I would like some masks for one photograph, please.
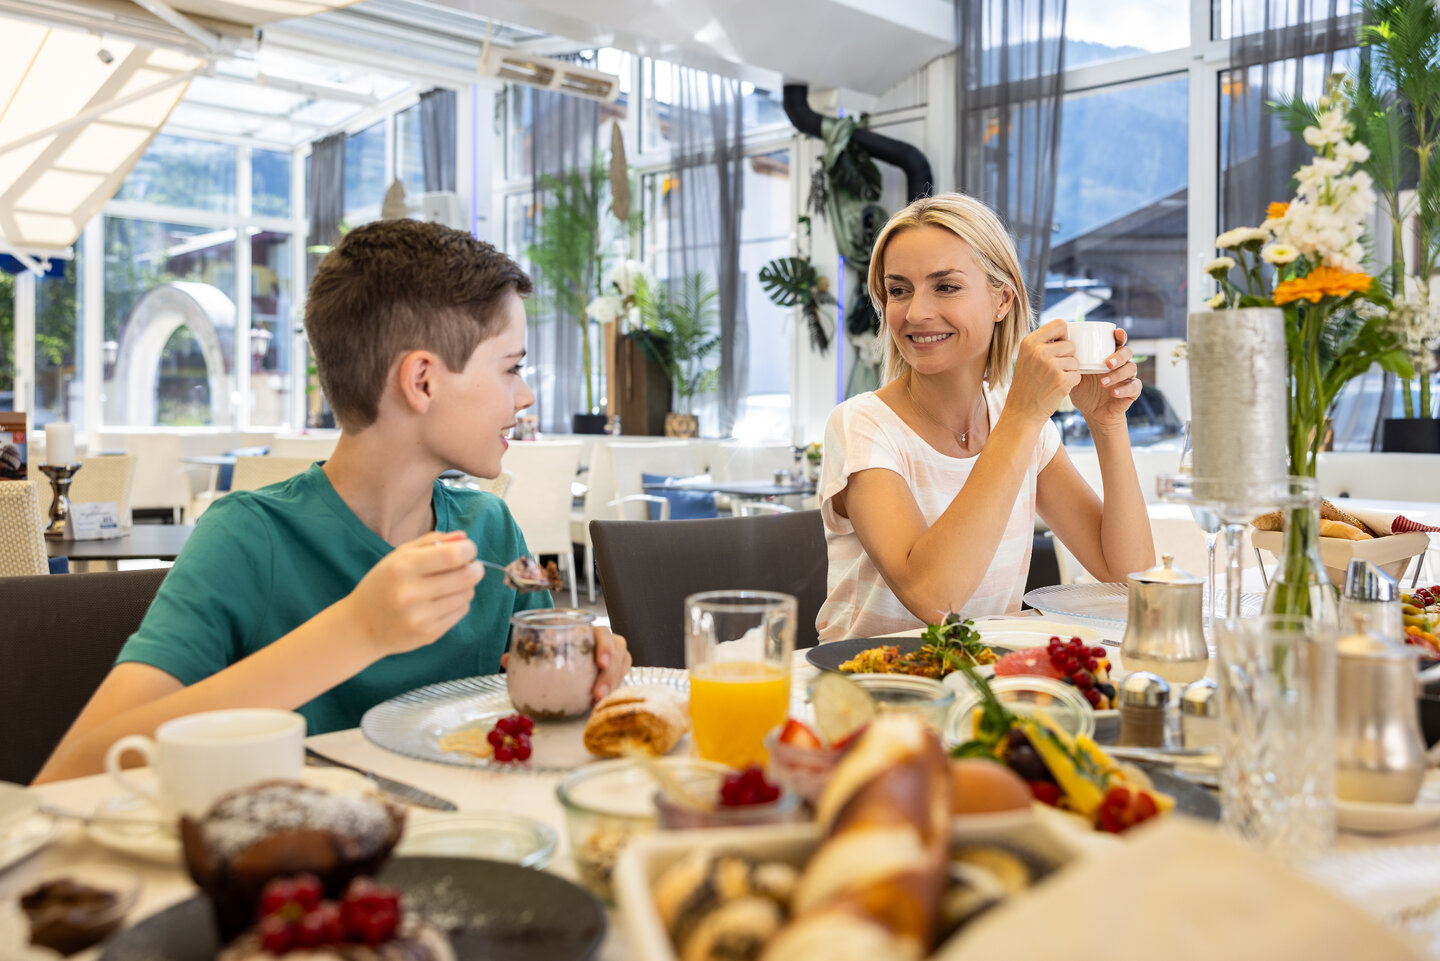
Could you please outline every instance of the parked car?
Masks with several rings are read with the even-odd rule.
[[[1141,394],[1130,407],[1127,415],[1131,446],[1148,446],[1167,441],[1182,438],[1184,434],[1184,424],[1161,390],[1150,384],[1142,384]],[[1067,446],[1093,446],[1093,441],[1083,416],[1078,410],[1056,411],[1052,418],[1060,431],[1063,443]]]

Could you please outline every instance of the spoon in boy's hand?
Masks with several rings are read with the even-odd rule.
[[[480,564],[503,572],[506,585],[521,593],[560,589],[562,584],[559,578],[557,566],[552,561],[544,570],[532,557],[525,555],[505,565],[478,558]]]

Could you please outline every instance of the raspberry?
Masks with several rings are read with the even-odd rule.
[[[296,944],[296,936],[291,924],[280,916],[272,914],[261,919],[256,929],[263,949],[271,954],[282,955],[290,950]]]
[[[529,736],[522,733],[517,737],[513,751],[515,759],[521,761],[527,761],[531,756],[532,751],[531,742]]]
[[[505,735],[497,725],[488,732],[486,736],[487,741],[492,747],[497,748],[502,747],[506,739]]]
[[[260,901],[260,914],[262,918],[281,912],[289,905],[296,900],[294,882],[288,878],[278,878],[269,882],[263,890]]]
[[[514,760],[515,756],[514,752],[508,743],[496,747],[494,751],[494,758],[497,762],[506,763]]]
[[[322,902],[302,918],[297,929],[297,942],[300,946],[311,947],[338,943],[343,940],[343,928],[340,907],[333,902]]]
[[[302,874],[292,880],[292,898],[306,911],[310,911],[320,905],[324,892],[323,886],[319,878],[312,874]]]

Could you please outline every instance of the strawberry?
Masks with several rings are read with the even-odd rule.
[[[779,742],[799,748],[820,750],[826,747],[818,735],[806,724],[794,718],[789,718],[786,723],[779,737]]]

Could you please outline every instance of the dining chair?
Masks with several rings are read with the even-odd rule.
[[[818,642],[815,621],[826,594],[828,559],[820,511],[796,511],[784,513],[696,520],[677,520],[662,524],[641,521],[595,520],[591,526],[600,578],[613,630],[625,637],[635,665],[684,668],[684,600],[688,595],[706,590],[745,589],[779,591],[797,597],[796,647],[809,647]]]
[[[330,458],[338,441],[338,434],[321,434],[323,435],[290,436],[276,435],[269,443],[271,455],[295,458],[303,458],[309,461],[322,461]]]
[[[595,579],[594,547],[590,529],[591,522],[598,519],[613,519],[625,516],[623,512],[629,504],[657,504],[662,519],[668,519],[669,502],[662,497],[640,493],[639,468],[635,468],[635,482],[628,487],[629,493],[620,493],[613,448],[622,448],[622,458],[628,456],[628,449],[634,447],[676,447],[685,445],[663,444],[632,445],[594,442],[590,450],[585,492],[580,506],[572,508],[570,515],[571,539],[573,544],[583,545],[585,570],[589,603],[595,603]],[[645,513],[637,513],[636,517],[645,517]],[[693,458],[688,466],[693,467]]]
[[[190,471],[209,471],[208,467],[198,466],[188,468],[182,463],[183,449],[181,438],[175,434],[135,433],[123,435],[123,445],[126,453],[136,458],[135,474],[131,499],[132,509],[168,509],[171,513],[171,523],[177,522],[189,503],[191,492],[186,474]]]
[[[7,577],[48,574],[47,552],[43,535],[44,521],[40,512],[35,481],[0,481],[0,577]]]
[[[560,566],[568,573],[571,606],[578,606],[577,584],[570,518],[573,500],[572,488],[583,447],[581,442],[526,442],[513,443],[505,455],[504,464],[515,477],[507,504],[532,554],[557,554]]]
[[[128,531],[132,523],[131,502],[136,466],[136,457],[128,455],[84,456],[78,458],[82,468],[74,475],[68,494],[71,503],[113,502],[117,504],[121,528]],[[32,459],[29,471],[30,479],[35,481],[41,515],[48,517],[53,494],[48,478],[38,470],[38,462]]]
[[[9,722],[0,743],[0,781],[29,783],[111,668],[123,643],[136,631],[168,568],[107,573],[0,578],[0,598],[5,598],[5,635],[0,647],[0,701]]]
[[[272,454],[258,457],[237,457],[231,486],[231,490],[254,490],[280,482],[307,471],[314,461],[305,457],[278,456]]]

